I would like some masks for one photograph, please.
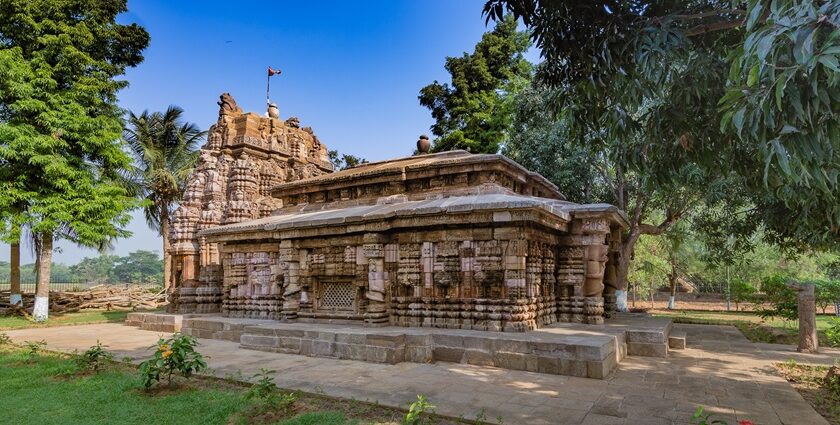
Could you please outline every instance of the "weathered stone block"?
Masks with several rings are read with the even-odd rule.
[[[482,366],[494,366],[494,362],[493,355],[486,351],[479,350],[467,349],[464,354],[463,362],[473,365]]]
[[[436,361],[440,361],[456,363],[461,363],[463,359],[465,350],[463,348],[441,347],[434,346],[433,351],[433,359]]]
[[[649,343],[627,342],[627,353],[630,355],[652,357],[667,357],[668,351],[668,345],[664,343]]]
[[[335,346],[333,342],[329,341],[317,340],[313,340],[311,344],[311,355],[314,356],[332,357],[334,352]]]

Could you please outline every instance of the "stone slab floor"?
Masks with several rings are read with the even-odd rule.
[[[759,424],[827,424],[782,377],[775,376],[772,363],[793,358],[800,362],[829,364],[840,355],[839,350],[828,350],[818,355],[798,354],[789,346],[750,343],[736,328],[730,326],[674,325],[687,331],[688,349],[672,352],[668,358],[626,357],[613,375],[604,380],[587,379],[448,363],[427,364],[405,363],[390,365],[243,350],[234,342],[201,339],[199,347],[216,376],[251,376],[263,367],[277,371],[276,382],[280,387],[327,394],[331,396],[381,402],[386,405],[405,407],[419,394],[425,394],[441,414],[473,418],[481,411],[490,422],[501,419],[504,424],[687,424],[698,404],[734,425],[739,419],[750,419]],[[121,358],[127,355],[138,361],[146,357],[160,334],[118,324],[90,325],[17,330],[5,332],[16,342],[45,339],[50,349],[66,351],[83,350],[100,340]]]

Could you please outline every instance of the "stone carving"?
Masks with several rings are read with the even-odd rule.
[[[219,113],[220,117],[231,115],[235,115],[242,114],[242,110],[237,104],[233,97],[228,93],[226,92],[220,95],[220,100],[216,103],[219,105],[220,109]]]
[[[298,117],[292,117],[288,118],[285,122],[285,123],[288,127],[295,128],[300,128],[300,122]]]

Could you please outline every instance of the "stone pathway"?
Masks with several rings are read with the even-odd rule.
[[[331,396],[372,401],[403,408],[419,394],[424,394],[441,414],[471,418],[481,414],[490,421],[500,420],[506,424],[688,424],[698,404],[733,425],[740,419],[749,419],[759,424],[828,424],[784,379],[775,375],[772,363],[793,358],[799,362],[829,364],[840,355],[837,349],[817,355],[798,354],[789,346],[750,343],[736,328],[730,326],[674,325],[687,332],[688,349],[672,352],[668,358],[626,357],[612,377],[604,380],[587,379],[450,363],[423,364],[405,363],[390,365],[243,350],[234,342],[202,339],[200,347],[215,375],[222,377],[249,377],[264,367],[277,371],[276,383],[283,388],[323,393]],[[46,339],[49,348],[62,351],[83,350],[100,340],[120,357],[128,356],[137,361],[146,357],[160,334],[117,324],[90,325],[5,331],[15,342]]]

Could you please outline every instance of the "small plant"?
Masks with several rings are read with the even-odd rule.
[[[172,386],[172,375],[177,373],[186,378],[206,369],[207,365],[202,355],[194,349],[198,344],[194,337],[177,333],[166,339],[160,338],[155,347],[156,351],[151,359],[145,361],[140,364],[140,373],[144,387],[148,389],[165,377],[168,385]]]
[[[0,333],[0,345],[6,345],[11,344],[11,338],[5,333]]]
[[[727,421],[719,419],[714,419],[713,414],[705,414],[703,406],[698,406],[698,407],[691,419],[692,424],[699,425],[728,425]],[[755,423],[749,420],[740,420],[736,423],[739,425],[755,425]]]
[[[274,408],[285,409],[292,405],[298,398],[298,393],[293,393],[283,394],[278,391],[278,387],[274,384],[272,375],[277,371],[262,368],[260,372],[252,377],[257,381],[251,387],[246,394],[246,399],[256,399],[264,405]]]
[[[829,345],[833,347],[840,347],[840,318],[832,318],[829,324],[829,327],[825,330],[825,334]]]
[[[476,422],[480,424],[486,423],[487,418],[486,415],[486,408],[481,408],[479,412],[476,415],[475,422]]]
[[[96,345],[92,346],[82,354],[76,357],[76,364],[78,369],[90,371],[97,373],[103,364],[113,359],[113,354],[105,350],[106,345],[102,345],[98,339]]]
[[[403,425],[417,425],[429,422],[423,418],[423,415],[429,413],[434,413],[435,406],[431,405],[426,399],[424,395],[418,395],[417,400],[410,404],[408,413],[405,416],[403,420]]]
[[[26,361],[30,363],[35,361],[39,355],[40,351],[47,345],[46,341],[42,340],[40,341],[25,341],[26,351],[25,353]]]

